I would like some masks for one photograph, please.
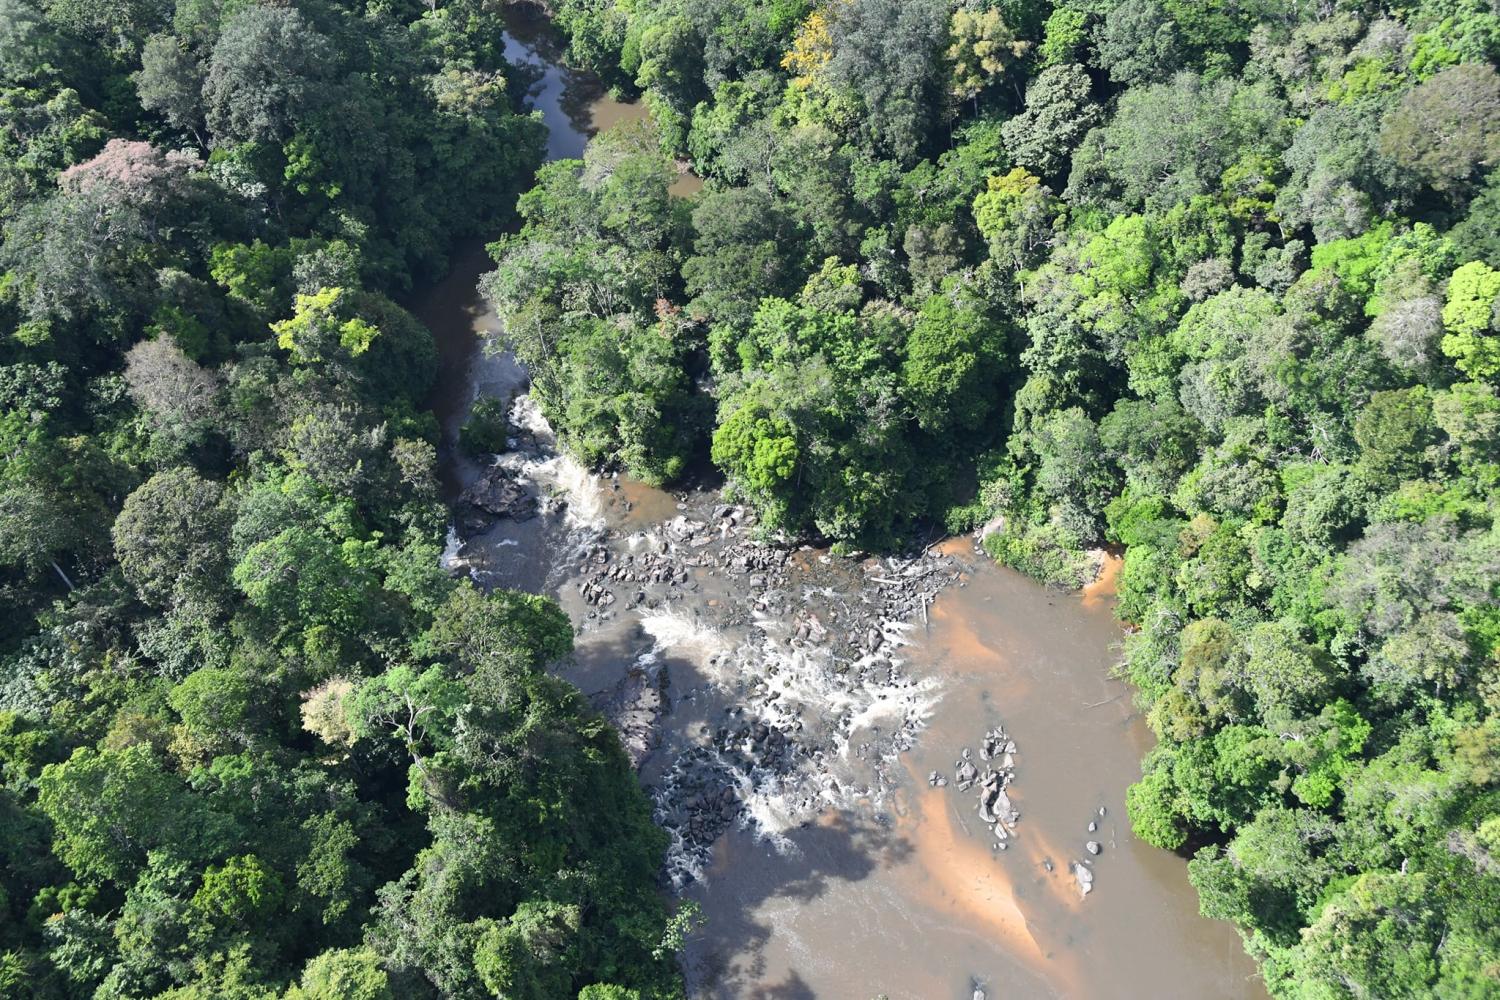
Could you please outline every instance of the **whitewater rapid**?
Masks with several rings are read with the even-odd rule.
[[[553,430],[531,396],[521,393],[510,407],[511,448],[492,462],[538,495],[537,531],[545,538],[546,588],[562,597],[578,631],[579,659],[599,658],[592,650],[607,648],[609,662],[592,664],[589,679],[605,711],[628,713],[628,722],[615,721],[647,749],[642,771],[659,823],[672,837],[666,875],[677,885],[702,878],[715,841],[732,824],[784,850],[786,834],[829,810],[883,802],[893,782],[890,767],[924,727],[943,696],[937,679],[908,677],[901,654],[918,614],[956,574],[943,559],[927,555],[860,562],[762,536],[749,511],[712,491],[695,491],[665,506],[678,512],[669,521],[624,524],[617,505],[619,479],[593,474],[559,448]],[[465,539],[450,531],[442,564],[493,584],[495,567],[471,564]],[[488,539],[489,549],[518,544],[515,539]]]

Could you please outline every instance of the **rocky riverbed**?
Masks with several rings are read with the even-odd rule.
[[[709,916],[683,958],[693,997],[733,1000],[785,987],[795,996],[889,995],[895,998],[989,995],[1250,996],[1233,933],[1199,919],[1179,861],[1131,841],[1115,813],[1145,745],[1123,689],[1108,676],[1115,627],[1106,602],[1046,590],[997,568],[966,538],[892,558],[844,557],[766,536],[748,509],[708,490],[672,495],[621,479],[592,475],[557,451],[545,422],[523,395],[511,410],[515,436],[504,455],[450,466],[455,519],[444,564],[490,587],[515,587],[558,597],[578,630],[575,654],[554,669],[580,686],[613,721],[672,842],[663,877]],[[1182,968],[1183,942],[1212,935],[1213,945],[1188,949],[1199,959]],[[1121,990],[1117,969],[1126,966],[1132,988]],[[1173,976],[1157,975],[1173,955]]]
[[[548,429],[524,396],[511,416],[520,433],[459,496],[451,567],[490,584],[502,582],[487,562],[503,549],[467,541],[487,538],[501,520],[528,521],[535,517],[563,537],[555,549],[570,554],[552,567],[552,580],[580,626],[580,658],[605,638],[614,662],[579,668],[578,679],[614,722],[656,805],[656,819],[673,836],[667,876],[679,885],[699,877],[715,842],[733,824],[773,840],[831,807],[883,799],[894,779],[890,764],[911,745],[938,695],[934,683],[907,676],[901,654],[908,631],[961,572],[954,557],[929,551],[898,557],[841,557],[765,535],[749,509],[708,490],[680,495],[670,520],[636,524],[618,479],[588,476],[557,452]],[[689,727],[663,726],[663,718],[679,708],[698,721]]]

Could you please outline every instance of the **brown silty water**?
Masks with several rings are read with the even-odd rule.
[[[1182,860],[1137,841],[1128,830],[1122,797],[1151,741],[1124,685],[1111,677],[1120,637],[1108,583],[1082,595],[1053,592],[991,563],[962,538],[900,560],[840,559],[820,550],[760,544],[748,513],[705,491],[677,496],[633,482],[593,476],[556,452],[548,428],[524,397],[517,398],[513,447],[492,466],[464,458],[452,444],[476,396],[512,397],[524,390],[525,372],[507,355],[479,349],[500,331],[475,289],[488,260],[476,245],[455,257],[454,272],[416,305],[439,342],[444,366],[433,406],[444,428],[443,474],[450,499],[485,475],[509,476],[538,496],[537,517],[493,520],[451,539],[446,561],[485,585],[518,587],[557,596],[578,627],[577,653],[559,668],[616,720],[674,844],[667,871],[677,891],[699,902],[708,921],[690,940],[683,963],[693,996],[719,998],[971,998],[977,985],[990,997],[1265,997],[1255,970],[1230,926],[1200,918]],[[539,70],[532,98],[552,129],[551,156],[577,156],[593,129],[644,114],[637,106],[608,100],[588,77],[556,67],[556,41],[522,8],[506,52]],[[1018,815],[1002,849],[978,810],[977,788],[960,792],[953,779],[965,747],[981,770],[981,739],[997,725],[1015,745],[1005,792]],[[1082,897],[1073,864],[1086,865],[1093,891]]]
[[[992,997],[1265,997],[1255,969],[1230,926],[1201,918],[1181,860],[1135,839],[1124,816],[1123,795],[1151,741],[1123,684],[1109,677],[1120,633],[1108,594],[1081,595],[1055,593],[973,554],[965,538],[944,546],[964,558],[966,577],[939,595],[920,634],[904,652],[909,674],[939,679],[941,696],[912,750],[901,758],[907,781],[879,808],[841,810],[791,837],[801,854],[772,855],[742,831],[728,836],[704,884],[689,891],[703,904],[710,923],[688,962],[713,997],[968,998],[975,981]],[[997,851],[970,795],[956,793],[951,777],[960,752],[999,722],[1017,745],[1015,779],[1007,790],[1021,816],[1005,852]],[[1082,898],[1069,864],[1091,860],[1094,890]],[[925,777],[934,769],[948,776],[948,787],[930,788]],[[1084,849],[1090,839],[1101,845],[1097,858]]]

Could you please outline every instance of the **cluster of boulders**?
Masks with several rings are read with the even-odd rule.
[[[631,761],[650,770],[666,768],[651,780],[658,821],[673,835],[673,879],[680,881],[705,862],[723,829],[744,817],[748,798],[769,798],[784,815],[811,817],[847,776],[831,776],[850,757],[871,764],[879,773],[912,744],[921,724],[920,712],[881,728],[859,727],[857,705],[829,716],[816,692],[828,686],[831,697],[906,689],[897,652],[904,626],[920,618],[943,587],[960,578],[956,559],[932,554],[854,562],[758,535],[752,511],[707,493],[681,496],[677,515],[642,534],[604,529],[585,536],[570,556],[572,583],[585,606],[583,627],[601,625],[638,608],[666,608],[686,592],[726,585],[731,597],[699,601],[714,630],[742,629],[742,639],[728,652],[715,652],[709,664],[726,716],[701,734],[701,742],[674,738],[666,761],[651,755],[664,741],[662,717],[669,709],[665,664],[643,654],[600,699],[600,706],[615,723]],[[456,512],[466,536],[465,513],[522,518],[550,512],[563,498],[536,494],[528,479],[497,465],[466,490]],[[988,815],[1012,813],[1000,777],[982,801]],[[784,685],[777,678],[782,670],[804,671]],[[692,691],[674,691],[674,700],[699,700]]]
[[[657,552],[663,557],[670,556],[672,565],[681,573],[694,568],[705,568],[711,573],[723,572],[733,578],[747,577],[752,593],[748,596],[751,603],[763,610],[778,602],[784,603],[784,595],[780,589],[786,586],[793,553],[787,546],[744,536],[744,530],[754,525],[754,518],[746,509],[726,504],[717,504],[710,515],[700,520],[683,513],[661,526]]]
[[[901,683],[895,652],[902,622],[922,611],[953,572],[941,556],[868,561],[880,583],[861,578],[859,563],[763,536],[750,509],[704,491],[678,497],[677,514],[645,531],[556,520],[570,494],[546,488],[546,463],[554,453],[550,436],[524,432],[526,420],[517,420],[510,452],[476,479],[453,506],[460,539],[490,531],[498,518],[547,518],[539,529],[569,579],[551,576],[581,598],[581,627],[603,627],[642,608],[668,608],[691,591],[724,590],[693,602],[706,630],[736,636],[728,651],[713,650],[701,687],[668,691],[668,661],[659,650],[638,649],[597,701],[618,729],[626,752],[653,787],[658,821],[672,834],[674,876],[702,867],[725,828],[747,815],[746,802],[768,802],[780,821],[796,822],[856,783],[845,773],[850,755],[883,768],[894,750],[909,747],[921,716],[855,733],[861,700]],[[703,732],[674,733],[662,723],[674,701],[685,701],[715,713]],[[569,531],[563,550],[553,548],[557,528]],[[836,715],[827,712],[823,692],[842,707]],[[616,511],[629,502],[618,496]]]
[[[657,585],[680,587],[687,585],[690,577],[689,569],[665,555],[654,553],[626,553],[613,561],[607,546],[597,545],[586,562],[585,566],[592,566],[577,583],[577,588],[586,604],[596,607],[609,607],[617,601],[617,588],[623,587],[630,595],[626,605],[631,608],[654,603],[645,588]]]
[[[1093,862],[1092,857],[1102,854],[1102,846],[1097,840],[1090,838],[1084,842],[1084,849],[1090,857],[1072,861],[1070,867],[1081,896],[1086,896],[1093,890],[1094,874],[1092,867]],[[1097,811],[1097,818],[1091,819],[1087,825],[1087,831],[1091,834],[1098,831],[1098,819],[1102,819],[1106,814],[1106,807],[1100,806]]]
[[[865,566],[866,578],[875,586],[887,617],[897,621],[906,621],[922,616],[944,588],[960,581],[962,573],[957,560],[951,556],[924,553],[910,558],[889,558],[867,562]]]
[[[959,793],[977,791],[976,811],[981,821],[988,826],[995,838],[993,850],[1006,851],[1020,817],[1007,792],[1014,778],[1017,746],[1000,725],[985,734],[979,745],[978,759],[983,765],[982,771],[969,747],[963,748],[959,759],[955,761],[952,784]],[[1093,859],[1102,853],[1103,847],[1097,839],[1090,837],[1082,844],[1086,857],[1069,861],[1068,870],[1073,877],[1081,896],[1087,896],[1093,889],[1095,876]],[[935,770],[928,775],[928,784],[941,789],[949,784],[948,777]],[[1087,822],[1087,832],[1094,835],[1099,829],[1099,822],[1106,814],[1106,807],[1099,806],[1096,817]],[[1041,863],[1049,874],[1055,869],[1052,860],[1048,858]]]
[[[720,726],[714,733],[714,741],[721,753],[743,766],[770,769],[779,773],[786,773],[794,763],[795,747],[790,734],[778,725],[761,720],[747,721],[740,719],[735,724]]]
[[[1086,897],[1093,889],[1094,874],[1090,867],[1084,862],[1075,860],[1071,864],[1070,869],[1075,878],[1081,897]]]
[[[791,634],[787,640],[788,645],[794,648],[820,645],[827,641],[830,633],[816,613],[810,609],[802,608],[794,614]]]
[[[713,845],[728,826],[743,815],[743,795],[768,787],[778,787],[807,762],[806,748],[797,738],[796,729],[773,719],[750,716],[743,704],[725,707],[720,725],[702,727],[705,744],[693,745],[676,754],[664,777],[653,788],[656,821],[673,836],[673,850],[669,856],[668,874],[677,885],[692,881],[711,854]]]
[[[538,513],[538,499],[532,488],[523,482],[515,472],[503,466],[495,465],[488,468],[461,493],[456,511],[460,532],[466,536],[482,533],[503,517],[524,522]]]
[[[725,817],[725,799],[679,792],[693,759],[700,762],[693,779],[699,786],[717,781],[736,788],[737,802],[754,795],[771,799],[781,817],[817,814],[819,803],[838,800],[849,776],[833,774],[853,759],[873,767],[877,787],[893,779],[880,776],[901,750],[909,749],[921,724],[919,712],[890,725],[855,732],[859,711],[852,707],[830,716],[821,698],[804,705],[805,692],[826,684],[833,699],[841,691],[899,691],[915,683],[902,677],[897,653],[903,621],[930,602],[957,575],[952,560],[938,555],[874,563],[882,572],[860,574],[851,562],[750,537],[736,508],[721,504],[707,517],[703,508],[682,513],[658,530],[663,553],[728,580],[736,595],[732,603],[703,602],[717,629],[748,627],[738,645],[709,654],[708,661],[730,702],[727,719],[703,733],[711,765],[697,751],[676,761],[656,791],[659,821],[673,833],[672,875],[682,882],[707,860]],[[787,669],[799,674],[784,684],[777,679]]]
[[[678,753],[662,778],[652,790],[653,818],[671,837],[672,849],[669,853],[665,874],[672,883],[680,886],[697,878],[713,844],[742,816],[743,806],[735,775],[712,746],[690,746]]]
[[[614,604],[617,598],[615,593],[604,584],[602,573],[594,577],[580,581],[577,586],[581,596],[587,605],[598,607],[608,607]]]
[[[764,587],[770,580],[769,574],[780,574],[788,565],[792,555],[786,549],[752,541],[737,539],[718,553],[718,562],[728,573],[739,576],[752,575],[751,586]]]
[[[979,759],[984,765],[982,772],[975,763],[973,751],[968,747],[963,748],[959,759],[954,762],[953,784],[959,792],[977,791],[977,812],[981,821],[990,827],[995,838],[994,849],[1004,851],[1015,832],[1015,826],[1021,816],[1006,792],[1014,779],[1016,744],[1005,733],[1003,726],[997,726],[987,732],[980,742]],[[934,770],[929,776],[929,784],[935,787],[946,787],[948,778]]]

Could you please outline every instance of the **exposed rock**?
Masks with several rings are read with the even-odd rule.
[[[962,759],[956,764],[955,784],[959,791],[966,791],[974,784],[978,777],[978,770],[968,759]]]
[[[997,792],[992,806],[997,815],[1009,822],[1013,822],[1017,815],[1005,791],[1002,789]]]
[[[1101,846],[1098,842],[1090,840],[1086,844],[1086,850],[1092,855],[1099,855],[1101,851]]]
[[[996,727],[985,734],[980,746],[980,757],[985,760],[997,758],[1003,754],[1014,750],[1014,743],[1007,743],[1003,727]]]
[[[901,668],[906,625],[922,623],[939,592],[958,581],[962,570],[954,557],[926,552],[910,557],[858,557],[863,581],[852,589],[845,585],[846,560],[755,534],[755,512],[711,493],[682,495],[667,520],[641,531],[613,520],[569,527],[572,564],[567,584],[585,630],[611,620],[628,622],[645,609],[671,610],[687,591],[730,589],[703,599],[705,626],[739,645],[704,653],[716,680],[671,694],[671,700],[718,709],[721,696],[734,702],[712,718],[696,745],[681,746],[661,718],[670,708],[661,663],[645,652],[656,635],[639,628],[627,640],[637,663],[602,697],[600,706],[615,723],[632,764],[642,765],[657,820],[672,835],[665,876],[678,885],[697,877],[710,859],[713,845],[733,823],[750,823],[745,804],[769,799],[793,818],[816,814],[829,794],[848,794],[833,781],[825,756],[846,752],[885,766],[891,755],[910,748],[921,725],[917,715],[858,729],[851,741],[855,711],[839,718],[817,717],[817,707],[798,703],[797,690],[777,681],[790,646],[826,669],[831,687],[888,689],[894,694],[916,683]],[[454,506],[461,539],[492,526],[499,517],[559,516],[574,495],[558,487],[538,490],[529,473],[513,464],[486,470]],[[629,508],[617,476],[601,482],[614,514]],[[960,776],[971,795],[983,767],[966,749]],[[546,458],[552,443],[540,436],[518,458]],[[939,789],[954,779],[953,774],[934,772],[928,782]],[[990,787],[998,794],[1009,780],[1009,762]]]
[[[1071,870],[1080,891],[1081,897],[1085,897],[1093,890],[1094,873],[1082,862],[1074,861],[1071,865]]]
[[[626,753],[635,769],[660,743],[661,736],[657,723],[666,706],[668,675],[666,666],[660,663],[639,661],[630,667],[611,693],[602,709],[617,729]]]
[[[501,466],[492,466],[461,494],[460,500],[476,511],[496,517],[507,517],[521,522],[537,515],[537,499],[529,489],[519,481],[513,472]]]

